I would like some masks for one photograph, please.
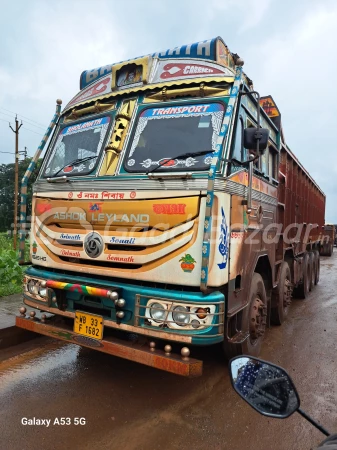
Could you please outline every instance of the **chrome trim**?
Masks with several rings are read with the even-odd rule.
[[[177,179],[148,179],[144,178],[130,179],[125,180],[117,178],[109,180],[100,180],[96,179],[88,181],[76,180],[71,180],[71,190],[87,192],[112,190],[123,191],[135,190],[148,191],[167,191],[171,190],[180,191],[185,191],[188,195],[188,191],[207,191],[207,178]],[[215,191],[223,192],[247,198],[247,194],[248,188],[242,184],[233,181],[229,179],[216,178],[215,183]],[[69,183],[65,184],[51,184],[39,179],[34,186],[34,193],[45,192],[69,192]],[[275,206],[277,206],[278,201],[277,198],[253,189],[252,195],[252,199],[258,201]]]
[[[190,343],[192,342],[192,337],[194,336],[189,335],[187,336],[180,333],[167,333],[163,331],[159,331],[148,328],[137,327],[125,324],[118,324],[115,322],[109,320],[103,319],[104,323],[104,326],[125,331],[132,332],[138,334],[146,335],[150,337],[154,337],[171,341]],[[49,307],[44,306],[46,305],[37,304],[24,298],[23,302],[28,306],[51,313],[52,314],[59,315],[74,319],[75,317],[75,312],[62,311],[57,308]]]
[[[224,323],[225,319],[224,314],[224,301],[203,301],[203,299],[198,300],[184,300],[161,297],[154,295],[137,294],[136,296],[135,323],[139,324],[139,319],[150,320],[146,313],[150,316],[150,311],[152,303],[149,305],[150,300],[161,303],[166,303],[168,307],[165,319],[157,327],[154,325],[149,325],[147,326],[155,329],[163,325],[170,324],[179,325],[173,320],[169,320],[168,316],[170,312],[172,315],[172,308],[179,305],[193,307],[204,307],[208,304],[215,307],[219,306],[219,311],[209,313],[213,321],[216,317],[220,318],[218,323],[212,323],[204,324],[200,323],[200,327],[193,329],[189,323],[186,327],[182,326],[178,333],[184,335],[189,331],[196,332],[206,330],[204,329],[217,328],[219,333],[211,334],[207,334],[207,337],[216,337],[223,335]],[[147,301],[145,305],[140,305],[141,298],[143,298]],[[187,311],[186,313],[190,315],[196,315],[196,312]],[[144,315],[140,314],[140,309],[144,310]],[[170,330],[175,330],[175,328],[170,327]],[[186,333],[182,333],[185,329]]]
[[[192,172],[186,172],[166,173],[161,173],[159,172],[155,174],[153,173],[148,173],[147,175],[149,179],[164,179],[162,180],[171,179],[175,179],[192,178]]]

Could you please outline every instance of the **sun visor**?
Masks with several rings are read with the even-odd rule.
[[[124,66],[134,64],[134,67],[129,68],[122,76],[122,79],[131,82],[135,79],[139,81],[141,78],[145,78],[149,76],[149,72],[145,73],[147,69],[152,69],[144,65],[150,66],[150,60],[175,59],[175,60],[186,59],[202,60],[216,63],[226,67],[234,71],[235,65],[235,59],[236,55],[232,54],[220,36],[212,39],[177,47],[163,51],[121,62],[100,67],[82,72],[80,79],[80,89],[82,90],[92,83],[112,73],[115,73]],[[116,77],[113,81],[113,85],[117,85]]]

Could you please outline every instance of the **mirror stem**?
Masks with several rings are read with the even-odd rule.
[[[248,175],[248,184],[247,203],[247,214],[251,214],[252,208],[252,193],[253,175],[253,160],[249,162]]]
[[[308,415],[300,408],[298,408],[297,412],[301,415],[326,436],[330,436],[330,433],[323,427],[317,422]]]
[[[251,162],[249,162],[248,192],[247,195],[247,215],[251,214],[252,208],[252,194],[253,172],[253,162],[255,159],[254,157]],[[258,131],[260,128],[260,96],[259,92],[255,91],[250,91],[246,92],[242,90],[241,89],[240,94],[242,96],[244,95],[255,94],[257,101],[257,125]],[[257,151],[256,153],[258,157],[259,155],[259,149],[260,139],[258,139],[257,142]]]

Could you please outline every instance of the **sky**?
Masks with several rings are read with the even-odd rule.
[[[33,156],[54,113],[56,99],[61,97],[64,106],[78,92],[80,74],[84,70],[218,36],[222,37],[232,52],[239,54],[245,61],[244,69],[261,95],[272,95],[282,115],[282,121],[286,142],[327,196],[326,222],[337,223],[337,148],[335,135],[337,114],[337,90],[335,85],[337,77],[337,2],[333,0],[211,0],[204,1],[196,0],[100,0],[16,1],[0,0],[0,163],[14,162],[15,135],[8,126],[9,121],[14,128],[15,112],[23,123],[19,136],[19,150],[28,149],[28,155]]]

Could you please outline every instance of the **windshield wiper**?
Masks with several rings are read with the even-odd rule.
[[[206,155],[207,154],[212,153],[216,150],[210,149],[212,150],[206,150],[195,152],[188,153],[184,153],[173,158],[166,158],[161,162],[153,169],[149,169],[149,170],[145,172],[147,174],[152,173],[160,168],[165,165],[168,161],[179,158],[186,158],[196,156]]]
[[[54,177],[57,175],[67,167],[73,166],[79,164],[79,163],[87,161],[98,157],[98,155],[94,155],[96,156],[90,156],[82,158],[78,158],[69,163],[68,163],[55,172],[52,176]]]

